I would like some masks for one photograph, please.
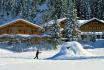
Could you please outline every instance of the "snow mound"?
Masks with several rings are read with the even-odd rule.
[[[5,53],[12,53],[12,52],[8,50],[0,49],[0,54]]]
[[[64,43],[60,46],[61,48],[58,53],[53,56],[47,59],[70,59],[72,57],[93,57],[95,55],[93,54],[92,54],[86,50],[82,48],[84,47],[79,43],[75,41],[71,41],[73,42],[66,42]]]

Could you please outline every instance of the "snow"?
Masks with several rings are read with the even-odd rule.
[[[35,57],[36,51],[31,51],[33,52],[27,51],[29,52],[15,53],[7,50],[1,49],[0,50],[0,70],[50,70],[48,69],[53,70],[63,70],[67,69],[74,70],[99,70],[99,69],[103,70],[104,68],[104,48],[87,49],[83,49],[83,46],[79,43],[75,41],[71,41],[73,42],[66,42],[61,45],[57,46],[60,48],[56,50],[42,51],[39,52],[43,52],[39,54],[39,60],[35,59],[32,59]],[[51,56],[51,60],[46,60],[46,58],[50,58]],[[66,60],[60,60],[62,59],[68,59]],[[98,41],[100,42],[104,40],[99,41],[98,39],[97,43]],[[57,60],[52,60],[54,59],[59,59]]]
[[[57,19],[57,23],[59,23],[67,19],[68,18],[60,18],[62,19]]]
[[[89,20],[77,20],[79,24],[80,23],[83,24],[84,23],[88,21]]]
[[[47,59],[53,59],[57,60],[60,59],[58,60],[63,59],[61,60],[66,59],[70,59],[70,57],[93,57],[95,55],[91,53],[84,49],[83,50],[83,46],[79,43],[75,41],[71,41],[73,42],[66,42],[64,43],[60,46],[61,48],[59,52],[53,56]]]
[[[82,58],[80,59],[79,57],[82,57],[78,55],[71,56],[73,55],[68,54],[68,50],[66,51],[65,49],[67,48],[61,48],[61,50],[55,50],[43,51],[39,51],[42,53],[39,54],[39,58],[40,60],[44,60],[44,59],[52,57],[51,59],[52,59],[54,55],[54,58],[59,57],[56,59],[60,60],[60,58],[68,59],[69,58],[69,60],[74,60],[75,57],[76,58],[78,57],[78,59],[76,59],[75,60],[80,60],[84,58]],[[30,60],[34,58],[36,53],[36,51],[33,51],[29,52],[31,51],[18,53],[9,51],[8,50],[0,49],[0,60],[2,58],[6,59],[7,58],[11,59],[9,58],[18,59],[30,59]],[[91,52],[86,54],[88,55],[87,57],[85,53],[85,55],[82,55],[85,56],[86,60],[89,59],[89,60],[93,59],[94,61],[95,58],[99,60],[102,59],[104,59],[104,50],[103,52],[104,49],[86,49],[87,52]],[[92,56],[92,54],[96,54],[94,56],[94,58],[86,58],[89,56]],[[57,53],[57,57],[56,55]],[[67,56],[68,58],[66,58]]]
[[[35,54],[35,52],[25,52],[21,53],[13,53],[10,55],[11,54],[5,54],[0,56],[0,66],[0,70],[57,70],[55,69],[59,70],[63,70],[67,69],[74,70],[99,70],[99,69],[103,70],[104,68],[104,59],[90,59],[78,60],[80,59],[76,60],[56,60],[58,61],[50,60],[36,60],[36,59],[34,60],[33,58]],[[39,57],[42,58],[50,57],[51,56],[57,52],[57,50],[53,50],[55,51],[40,51],[42,52]],[[98,49],[93,50],[89,49],[88,51],[95,53],[93,54],[99,53],[99,52],[103,54],[104,56],[104,51],[102,49]],[[2,56],[6,56],[6,57],[1,57]],[[100,52],[100,51],[102,50],[102,52]],[[7,56],[8,55],[8,58]]]
[[[11,53],[12,53],[12,52],[8,50],[0,49],[0,54],[2,54],[7,53],[5,54],[9,53],[7,54]]]
[[[51,61],[47,60],[49,61],[45,60],[28,60],[24,59],[26,60],[16,59],[17,60],[13,59],[7,59],[9,60],[5,59],[0,59],[1,60],[2,60],[4,61],[0,63],[0,70],[63,70],[67,69],[74,70],[99,70],[99,69],[103,70],[104,68],[103,63],[104,65],[104,61],[102,60],[95,60],[91,61],[93,60],[78,61],[72,60],[74,61],[64,61],[66,60],[60,61],[62,60],[55,61]]]
[[[97,59],[86,59],[80,60],[82,59],[70,60],[56,60],[58,61],[53,60],[41,60],[47,58],[52,56],[58,52],[60,51],[56,50],[52,50],[50,51],[40,51],[43,53],[39,54],[39,58],[42,59],[40,60],[33,59],[35,55],[35,50],[34,52],[30,52],[14,53],[4,53],[0,54],[0,70],[57,70],[55,69],[59,70],[63,70],[67,69],[74,70],[99,70],[99,69],[103,70],[104,68],[104,58],[100,59],[99,58]],[[100,49],[99,48],[95,49],[85,49],[88,51],[99,56],[102,55],[104,56],[104,48]],[[67,48],[63,47],[65,48],[60,48],[64,50],[66,49]],[[67,47],[70,47],[66,45],[65,44],[65,43],[63,44]],[[64,51],[62,52],[61,51],[61,55],[62,53],[64,54],[63,52],[66,52]],[[75,43],[77,42],[73,42],[73,44]],[[2,50],[1,48],[0,50]],[[5,51],[7,51],[6,49]]]
[[[24,37],[28,37],[32,35],[24,34],[15,34],[18,36]]]
[[[1,35],[0,36],[1,37],[28,37],[32,35],[24,34],[3,34]]]

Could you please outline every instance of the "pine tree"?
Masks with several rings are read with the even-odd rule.
[[[104,0],[97,0],[96,3],[97,3],[96,10],[97,10],[96,15],[98,16],[95,16],[99,19],[103,19],[104,6]]]
[[[61,18],[62,8],[62,0],[50,0],[50,6],[49,6],[52,11],[52,20],[55,16],[56,14],[57,18],[57,19]]]
[[[80,19],[89,19],[95,17],[101,19],[103,19],[104,18],[104,14],[103,16],[104,12],[103,14],[104,8],[104,0],[76,0],[77,7],[78,13],[78,17],[80,17]]]
[[[69,41],[79,40],[78,39],[78,33],[77,29],[78,25],[76,21],[76,11],[74,3],[75,2],[71,0],[67,0],[66,4],[67,2],[66,6],[67,12],[66,11],[67,22],[64,29],[65,36],[68,40]]]
[[[0,7],[1,5],[0,10],[1,10],[0,13],[0,18],[1,16],[4,20],[3,16],[8,16],[6,17],[11,16],[13,18],[19,17],[30,21],[33,22],[34,22],[33,19],[34,19],[36,14],[38,11],[37,12],[38,8],[38,5],[44,2],[45,1],[47,0],[0,0]]]
[[[54,24],[50,27],[51,31],[50,31],[52,39],[53,39],[53,42],[54,40],[56,44],[59,44],[61,40],[60,37],[61,39],[61,30],[60,32],[61,27],[60,26],[57,22],[57,20],[54,20],[53,23]]]
[[[79,2],[77,4],[78,8],[77,6],[78,10],[78,14],[81,19],[91,19],[92,17],[91,2],[91,0],[80,0],[76,1]],[[79,3],[81,4],[78,4]]]
[[[60,43],[61,39],[59,38],[61,38],[61,34],[60,27],[57,21],[57,18],[58,20],[61,16],[62,6],[61,8],[62,4],[62,1],[60,0],[52,0],[50,3],[50,10],[51,8],[53,12],[52,13],[51,17],[54,21],[54,24],[52,26],[52,30],[51,35],[54,40],[58,43]]]

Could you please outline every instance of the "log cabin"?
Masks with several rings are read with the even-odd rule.
[[[41,26],[37,25],[25,20],[21,19],[16,19],[18,20],[15,20],[11,22],[6,23],[0,26],[0,34],[30,34],[28,35],[37,34],[42,34],[42,30],[43,28]]]

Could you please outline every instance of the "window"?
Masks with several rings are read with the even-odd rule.
[[[97,35],[97,39],[100,39],[100,35]]]
[[[33,30],[36,32],[37,32],[37,30]]]
[[[18,32],[22,32],[22,30],[18,30]]]

